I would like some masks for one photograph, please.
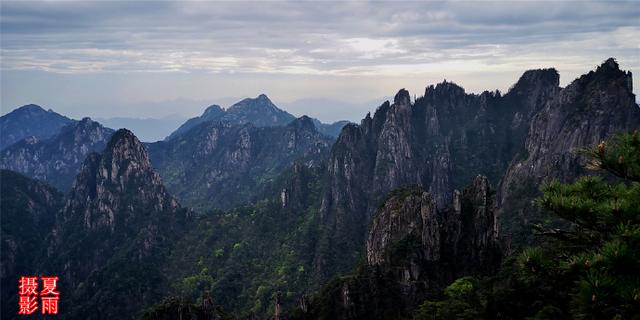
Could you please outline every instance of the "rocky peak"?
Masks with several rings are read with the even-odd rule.
[[[113,135],[104,152],[105,160],[109,161],[107,169],[114,169],[125,163],[136,166],[143,171],[151,171],[151,165],[148,154],[145,147],[132,132],[126,129],[120,129]],[[118,172],[113,172],[111,176],[115,176]]]
[[[271,100],[270,100],[266,94],[261,94],[255,99],[258,101],[266,103],[270,103],[272,104]]]
[[[19,172],[36,179],[42,180],[61,190],[66,191],[70,188],[74,179],[87,155],[92,152],[99,152],[103,150],[114,131],[88,118],[84,118],[80,121],[74,121],[60,128],[58,133],[48,139],[29,138],[16,143],[0,152],[0,167]]]
[[[467,188],[461,193],[456,190],[451,203],[447,208],[438,209],[433,196],[419,187],[402,188],[391,193],[389,198],[375,216],[367,239],[367,262],[371,265],[384,265],[389,266],[395,263],[389,251],[397,242],[412,238],[420,243],[421,253],[417,255],[429,262],[453,266],[459,273],[469,268],[478,268],[487,271],[498,266],[500,258],[496,212],[495,192],[491,189],[487,177],[477,176]]]
[[[219,117],[223,116],[225,112],[219,105],[212,105],[208,107],[207,107],[201,116],[202,118],[211,119],[216,119]]]
[[[87,139],[94,142],[97,141],[106,141],[113,132],[113,130],[109,128],[106,128],[98,122],[94,121],[90,117],[86,117],[74,124],[69,125],[61,129],[61,135],[70,134],[73,136],[73,141],[78,141],[83,139]]]
[[[35,104],[28,104],[16,109],[16,110],[13,111],[20,112],[48,112],[40,106]]]
[[[616,60],[615,58],[611,57],[606,60],[597,68],[596,72],[601,71],[605,72],[612,71],[619,71],[619,65]]]
[[[394,104],[397,105],[404,105],[406,106],[411,105],[411,100],[409,92],[405,89],[403,88],[395,95],[394,100]]]
[[[453,82],[445,80],[437,85],[432,85],[428,86],[425,90],[425,99],[436,98],[447,96],[461,96],[465,95],[465,90],[461,87]]]
[[[559,74],[555,68],[547,68],[549,69],[544,69],[526,70],[510,91],[524,92],[525,93],[531,90],[529,88],[535,88],[541,86],[548,86],[559,87]]]
[[[92,153],[86,159],[70,193],[69,199],[63,211],[65,220],[77,219],[81,217],[86,229],[95,229],[106,227],[113,231],[117,228],[126,228],[127,222],[138,217],[145,212],[153,211],[157,212],[174,211],[178,208],[177,202],[166,191],[159,177],[153,170],[145,147],[129,130],[119,129],[112,137],[102,154]]]
[[[403,89],[396,95],[393,106],[387,102],[376,109],[375,114],[364,118],[359,125],[346,125],[333,148],[328,165],[329,181],[323,197],[320,212],[335,240],[349,239],[349,243],[340,243],[335,250],[357,252],[366,240],[364,236],[356,241],[354,235],[365,235],[366,231],[360,226],[367,226],[376,209],[387,193],[403,185],[418,184],[431,194],[438,208],[446,208],[451,201],[454,189],[461,188],[476,175],[482,174],[498,181],[524,143],[531,117],[547,103],[557,91],[557,79],[555,71],[528,72],[522,80],[531,81],[544,77],[544,84],[522,91],[523,95],[509,94],[504,96],[488,93],[482,95],[466,94],[464,89],[454,83],[446,81],[426,88],[425,96],[410,104],[409,93]],[[318,263],[331,259],[336,259],[331,265],[337,265],[354,257],[340,257],[333,253],[336,258],[317,259]],[[324,268],[317,264],[319,270]]]
[[[29,136],[34,136],[40,139],[45,139],[53,136],[59,132],[62,127],[73,122],[73,120],[56,113],[51,110],[47,111],[35,104],[29,104],[16,109],[0,117],[0,149],[3,149]]]
[[[99,301],[122,301],[116,309],[107,308],[100,311],[105,318],[121,318],[123,314],[135,314],[148,298],[157,299],[157,294],[147,285],[158,280],[157,273],[149,272],[160,260],[166,258],[168,248],[184,235],[186,224],[190,222],[191,215],[188,210],[181,209],[176,201],[165,189],[159,177],[152,168],[144,145],[128,130],[121,129],[113,134],[103,153],[92,153],[86,158],[63,207],[58,215],[52,237],[48,243],[46,263],[43,267],[44,272],[61,275],[61,286],[69,289],[69,301],[80,307],[69,311],[69,318],[77,319],[86,318],[86,314],[99,307]],[[126,279],[127,285],[140,289],[138,293],[102,290],[111,286],[114,279]],[[128,275],[136,274],[135,278]]]
[[[625,88],[631,94],[633,94],[632,75],[631,71],[620,70],[618,62],[613,58],[609,58],[594,70],[582,76],[574,81],[564,90],[566,94],[571,94],[574,96],[586,90],[591,92],[596,91],[606,91],[615,90],[620,87]]]
[[[545,179],[555,178],[564,182],[568,182],[585,173],[584,168],[586,161],[580,154],[579,149],[595,146],[601,141],[611,137],[615,134],[640,127],[640,109],[635,101],[635,96],[632,91],[631,73],[620,70],[615,59],[608,59],[595,70],[583,75],[561,90],[532,118],[522,153],[527,157],[517,158],[511,163],[500,184],[500,195],[503,221],[514,228],[508,232],[519,235],[528,235],[529,224],[540,222],[541,216],[537,208],[527,204],[523,199],[534,198],[537,194],[534,186],[540,185]],[[515,242],[526,242],[532,239],[514,239]]]
[[[228,111],[232,112],[235,111],[248,108],[255,109],[271,109],[279,111],[283,111],[276,107],[270,99],[264,94],[261,94],[255,98],[246,98],[235,104],[230,107]]]

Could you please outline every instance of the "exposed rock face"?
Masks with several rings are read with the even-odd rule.
[[[517,237],[516,242],[529,241],[521,236],[540,218],[534,205],[530,202],[538,193],[538,187],[543,181],[554,178],[568,182],[585,173],[584,167],[585,159],[579,155],[580,149],[594,146],[616,133],[640,128],[640,109],[635,102],[635,96],[632,92],[631,72],[621,71],[615,59],[609,59],[595,70],[575,80],[550,100],[540,112],[535,115],[530,124],[524,150],[514,160],[503,177],[500,186],[500,196],[504,223]]]
[[[119,129],[113,136],[102,154],[91,153],[86,159],[74,183],[64,207],[58,216],[48,252],[48,262],[41,268],[53,274],[58,274],[67,288],[70,301],[83,301],[66,315],[70,318],[83,318],[90,310],[101,310],[101,318],[133,318],[141,306],[158,298],[158,287],[165,283],[157,264],[171,243],[183,234],[188,212],[180,208],[177,202],[165,189],[158,174],[153,171],[144,145],[127,129]],[[116,290],[125,283],[114,283],[113,279],[126,282],[127,290]],[[100,301],[111,301],[106,306]]]
[[[187,133],[175,139],[149,145],[153,163],[165,180],[170,191],[175,194],[183,203],[196,208],[227,208],[253,201],[256,194],[260,193],[262,187],[292,165],[297,160],[309,166],[318,165],[327,156],[331,140],[317,132],[311,118],[302,117],[283,127],[257,127],[251,124],[235,125],[228,122],[206,122],[194,128]]]
[[[329,285],[311,305],[311,311],[306,313],[306,318],[341,319],[382,319],[407,317],[416,306],[427,298],[432,297],[455,279],[465,275],[490,273],[498,268],[501,258],[497,226],[495,193],[490,187],[486,177],[479,176],[461,193],[455,190],[452,202],[446,209],[438,209],[433,196],[418,187],[405,188],[394,191],[376,214],[370,229],[366,247],[367,265],[353,274]]]
[[[37,259],[43,251],[44,236],[52,230],[56,214],[63,204],[63,196],[53,188],[41,182],[26,177],[18,173],[6,170],[0,170],[0,210],[2,217],[1,244],[0,289],[1,287],[2,319],[11,319],[17,316],[18,308],[18,296],[15,290],[20,276],[32,274],[36,271]]]
[[[496,210],[495,192],[490,188],[487,178],[479,175],[462,193],[454,191],[452,204],[445,209],[437,209],[434,199],[430,194],[419,189],[402,189],[391,194],[390,198],[376,215],[370,229],[366,247],[367,263],[372,266],[390,267],[398,263],[389,254],[395,243],[409,239],[416,242],[422,250],[419,255],[424,261],[415,265],[435,263],[444,268],[428,277],[439,277],[443,274],[460,274],[473,271],[489,271],[496,267],[500,257],[497,222],[495,214]],[[414,270],[408,269],[406,274],[416,279],[420,278],[420,274],[412,274]]]
[[[246,98],[228,108],[224,117],[223,120],[236,123],[251,123],[257,127],[274,126],[281,126],[286,125],[295,119],[295,117],[287,112],[277,108],[265,94],[262,94],[255,98]]]
[[[63,216],[65,220],[81,217],[85,230],[95,230],[108,227],[112,232],[117,228],[126,228],[130,223],[129,219],[136,219],[141,210],[155,212],[172,212],[178,209],[177,201],[167,193],[158,174],[153,170],[145,148],[129,130],[121,129],[115,134],[102,155],[93,153],[88,156],[80,172],[75,181],[64,209]]]
[[[497,92],[485,92],[479,95],[465,93],[464,89],[450,82],[445,82],[427,88],[424,97],[418,98],[412,106],[409,93],[403,89],[395,96],[393,105],[387,102],[378,108],[373,117],[367,115],[359,125],[346,125],[332,149],[328,167],[328,183],[324,195],[321,210],[321,223],[327,226],[329,247],[339,249],[319,252],[316,264],[317,271],[320,275],[329,274],[334,266],[340,271],[347,271],[358,257],[363,244],[367,226],[374,211],[388,192],[403,185],[418,184],[433,195],[436,207],[442,207],[451,201],[451,195],[454,189],[463,187],[464,183],[478,174],[483,174],[495,181],[499,180],[515,154],[523,148],[525,138],[532,117],[543,108],[545,103],[559,91],[559,75],[554,69],[527,71],[505,96]]]
[[[30,177],[44,181],[61,190],[66,191],[70,189],[72,183],[82,164],[89,153],[102,151],[106,145],[114,131],[88,118],[84,118],[80,121],[72,123],[64,127],[54,136],[45,140],[34,138],[28,138],[12,145],[0,152],[0,167],[25,174]]]
[[[49,138],[58,133],[61,128],[74,122],[73,120],[63,116],[51,110],[46,111],[38,105],[30,104],[16,109],[0,118],[0,150],[1,150],[27,137],[35,137],[40,140]]]

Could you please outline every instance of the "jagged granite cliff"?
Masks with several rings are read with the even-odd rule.
[[[170,244],[183,234],[189,212],[179,206],[177,202],[165,189],[158,174],[154,172],[144,145],[129,130],[121,129],[114,133],[102,154],[92,153],[87,157],[75,181],[64,206],[57,218],[55,227],[51,237],[46,259],[42,260],[41,270],[60,276],[62,284],[66,289],[68,308],[64,317],[72,319],[84,319],[88,313],[95,319],[132,319],[142,306],[153,301],[165,290],[162,279],[166,277],[158,266]]]
[[[334,271],[348,271],[362,251],[367,226],[373,213],[388,192],[403,185],[417,184],[432,194],[437,207],[442,207],[451,201],[452,190],[461,187],[477,174],[484,174],[494,181],[499,181],[514,156],[523,149],[530,121],[560,89],[558,85],[559,77],[555,69],[528,70],[505,96],[498,92],[485,92],[479,95],[465,93],[464,89],[451,82],[445,82],[427,88],[424,95],[411,104],[409,93],[403,89],[395,96],[393,104],[386,102],[377,109],[373,117],[368,114],[359,125],[351,124],[345,127],[332,149],[328,165],[328,179],[320,212],[322,224],[326,226],[326,233],[316,259],[317,272],[321,277]]]
[[[580,77],[561,90],[531,119],[524,147],[511,163],[500,183],[500,202],[502,223],[516,244],[531,241],[530,234],[531,225],[542,221],[541,213],[531,201],[539,195],[538,186],[550,179],[558,179],[564,182],[569,182],[579,176],[590,172],[585,170],[586,160],[580,154],[580,150],[589,147],[593,147],[615,134],[640,128],[640,109],[636,103],[632,88],[632,73],[620,70],[618,63],[613,59],[608,59],[594,71]]]
[[[491,188],[486,177],[479,176],[461,193],[454,190],[451,204],[442,209],[438,209],[434,197],[417,186],[394,190],[375,215],[368,236],[366,247],[366,263],[358,268],[354,274],[334,280],[319,293],[304,309],[294,312],[294,318],[309,319],[397,319],[410,316],[415,307],[427,298],[437,296],[443,288],[457,278],[465,275],[490,273],[496,270],[501,261],[501,251],[498,239],[495,193]]]
[[[31,104],[16,109],[7,114],[0,117],[0,150],[1,150],[27,137],[35,137],[38,139],[46,139],[58,133],[61,128],[74,122],[75,121],[59,114],[50,109],[48,111],[37,105]]]
[[[38,262],[36,258],[42,254],[45,236],[52,230],[56,214],[64,204],[63,195],[53,188],[41,182],[33,180],[18,173],[6,170],[0,170],[0,209],[2,222],[0,235],[1,247],[0,253],[2,262],[0,269],[1,319],[11,319],[17,316],[18,308],[18,290],[17,285],[20,276],[32,274],[33,268]]]
[[[174,139],[149,145],[152,162],[165,181],[169,190],[185,204],[198,209],[215,208],[227,208],[252,202],[266,184],[274,179],[296,161],[301,161],[309,165],[318,165],[327,156],[331,140],[318,132],[310,118],[302,116],[283,127],[257,127],[249,123],[239,125],[226,122],[205,122],[193,128],[186,133]]]
[[[41,139],[34,137],[27,138],[8,147],[0,152],[0,168],[16,171],[36,179],[44,181],[64,192],[69,190],[75,177],[88,154],[92,152],[102,152],[114,131],[88,118],[84,118],[80,121],[70,123],[62,128],[58,133],[47,139]]]

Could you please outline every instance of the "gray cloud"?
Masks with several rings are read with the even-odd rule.
[[[150,74],[130,78],[153,80],[156,73],[209,75],[192,78],[224,86],[224,82],[254,81],[251,85],[278,92],[282,82],[296,78],[307,86],[282,97],[287,101],[330,94],[328,82],[363,82],[357,103],[388,94],[389,87],[406,87],[406,83],[389,84],[402,79],[421,81],[449,77],[471,84],[471,90],[490,89],[494,87],[481,87],[476,75],[484,73],[499,80],[493,86],[503,88],[517,79],[517,74],[531,67],[556,66],[563,72],[563,79],[567,81],[610,56],[616,56],[625,67],[633,70],[639,68],[640,8],[636,2],[613,1],[517,2],[458,1],[448,2],[421,1],[401,2],[311,2],[283,1],[261,2],[155,1],[4,1],[0,3],[1,57],[0,70],[12,80],[19,81],[15,73],[36,72],[66,74],[143,73]],[[3,84],[3,104],[21,101],[25,96],[7,96],[6,89],[18,84]],[[182,98],[194,93],[187,89],[177,91],[170,99]],[[253,95],[254,92],[231,88],[233,96]],[[346,100],[355,98],[334,91],[336,95],[328,98]],[[385,85],[373,85],[377,78]],[[161,76],[168,83],[172,77]],[[203,94],[196,99],[208,98]]]

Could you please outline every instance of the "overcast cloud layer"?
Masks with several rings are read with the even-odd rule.
[[[609,57],[616,57],[624,69],[640,72],[640,5],[636,2],[370,2],[200,2],[136,1],[62,2],[2,1],[0,13],[2,96],[1,100],[2,114],[20,105],[33,102],[76,117],[87,115],[103,117],[118,116],[159,117],[169,114],[194,115],[211,103],[229,105],[234,99],[266,93],[278,104],[299,115],[305,113],[328,120],[344,118],[355,120],[404,86],[419,96],[427,85],[447,79],[455,81],[471,92],[496,89],[505,90],[528,68],[557,67],[564,85]]]

